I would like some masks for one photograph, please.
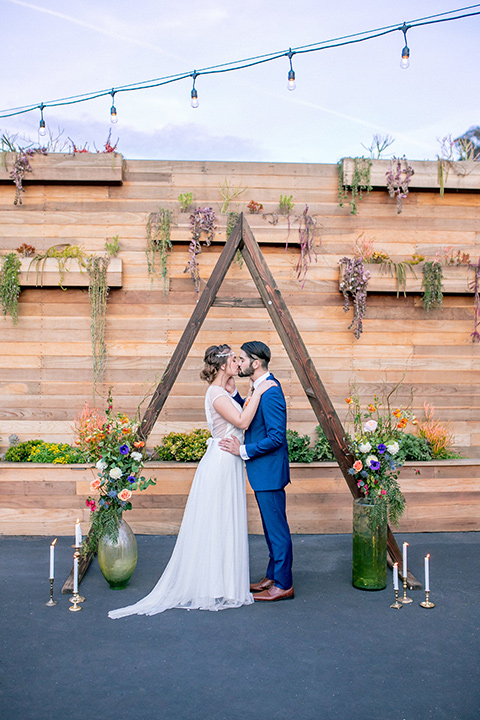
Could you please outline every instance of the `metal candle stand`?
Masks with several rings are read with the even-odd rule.
[[[81,604],[85,601],[85,597],[79,595],[78,590],[78,583],[77,586],[77,592],[74,588],[74,595],[68,599],[73,604],[69,607],[69,611],[73,612],[77,612],[83,609],[82,608]],[[80,556],[80,551],[81,545],[74,545],[72,546],[75,550],[74,555],[74,564],[77,560],[77,564]]]
[[[412,598],[407,597],[407,579],[405,576],[403,579],[403,597],[399,599],[399,602],[405,605],[405,604],[409,604],[413,602]]]
[[[44,604],[48,607],[52,607],[58,604],[57,603],[57,602],[53,600],[53,591],[54,579],[50,577],[50,597],[49,601]]]

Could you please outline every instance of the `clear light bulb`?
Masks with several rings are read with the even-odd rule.
[[[110,120],[112,124],[116,124],[118,121],[118,117],[116,109],[114,105],[112,105],[110,112]]]
[[[198,108],[199,104],[198,96],[197,92],[195,88],[193,88],[191,92],[191,107],[194,108]]]
[[[43,137],[44,136],[46,135],[46,124],[43,118],[40,120],[39,127],[39,135]]]
[[[295,90],[296,86],[295,77],[295,73],[293,69],[289,71],[288,76],[288,90],[292,91]]]
[[[402,55],[400,63],[400,67],[403,69],[407,69],[410,65],[410,51],[408,47],[409,46],[405,46],[402,51]]]

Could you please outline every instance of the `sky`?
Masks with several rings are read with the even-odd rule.
[[[71,138],[79,148],[102,149],[110,131],[119,152],[129,159],[201,160],[312,163],[334,163],[344,156],[367,155],[374,135],[389,136],[395,140],[384,156],[435,160],[443,137],[456,137],[480,122],[478,71],[480,64],[480,15],[469,18],[411,29],[406,36],[411,53],[409,70],[402,70],[399,63],[404,39],[401,31],[365,42],[292,57],[297,87],[292,93],[286,88],[289,63],[287,56],[252,68],[196,79],[200,107],[190,107],[191,77],[156,89],[116,94],[117,125],[110,125],[110,96],[70,106],[45,109],[45,122],[58,150]],[[0,0],[2,39],[0,46],[0,111],[157,78],[315,43],[465,7],[468,3],[440,0],[383,0],[323,2],[316,0],[221,0],[136,0],[76,0]],[[39,110],[0,121],[0,135],[6,133],[20,145],[38,141]]]

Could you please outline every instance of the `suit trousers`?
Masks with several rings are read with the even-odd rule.
[[[286,495],[284,489],[264,491],[256,491],[255,495],[260,512],[265,536],[269,552],[269,562],[266,577],[274,581],[276,586],[286,590],[292,587],[292,562],[293,558],[291,537],[286,514]]]

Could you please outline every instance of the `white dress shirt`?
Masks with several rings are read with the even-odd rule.
[[[254,381],[253,386],[254,391],[262,382],[268,378],[271,373],[268,371]],[[240,456],[242,459],[246,461],[246,460],[250,459],[245,449],[245,445],[241,445],[240,448]]]

